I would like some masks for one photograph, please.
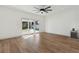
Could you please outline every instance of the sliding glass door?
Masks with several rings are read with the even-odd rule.
[[[39,22],[38,21],[30,20],[23,19],[22,22],[22,34],[31,34],[39,32]]]
[[[35,32],[39,32],[39,21],[37,19],[35,22]]]

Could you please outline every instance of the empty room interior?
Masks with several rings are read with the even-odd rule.
[[[0,5],[0,53],[79,53],[79,5]]]

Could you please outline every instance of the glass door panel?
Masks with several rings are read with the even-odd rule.
[[[35,21],[35,32],[39,32],[39,21],[37,21],[39,20]]]
[[[29,20],[24,19],[26,20],[24,20],[23,18],[22,23],[22,34],[31,34],[39,32],[39,21]]]

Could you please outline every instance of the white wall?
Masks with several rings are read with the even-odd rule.
[[[76,27],[74,28],[79,29],[79,6],[75,7],[69,8],[64,9],[63,12],[61,9],[59,12],[55,11],[57,12],[53,11],[50,15],[45,16],[47,17],[36,15],[31,13],[25,12],[18,10],[17,10],[13,8],[14,9],[4,6],[0,6],[0,39],[14,37],[21,35],[22,26],[21,22],[21,18],[27,18],[40,20],[40,32],[44,32],[45,31],[50,33],[54,33],[57,34],[70,36],[70,32],[73,27]],[[63,7],[67,7],[69,6],[65,6]],[[62,6],[61,8],[63,8]]]
[[[73,8],[67,8],[62,11],[61,9],[59,12],[51,12],[53,13],[47,16],[46,17],[46,32],[58,34],[63,35],[70,36],[70,32],[73,27],[77,29],[78,31],[79,29],[79,6],[75,6],[77,7],[73,6],[70,6]],[[66,7],[70,7],[68,6],[63,6]],[[61,8],[63,8],[62,6]]]
[[[44,30],[44,22],[43,24],[44,20],[44,17],[30,13],[26,12],[24,12],[14,9],[4,6],[0,6],[0,39],[8,38],[13,37],[20,36],[21,34],[22,27],[21,18],[27,18],[40,20],[40,24],[41,22],[40,27],[40,31],[43,32]]]

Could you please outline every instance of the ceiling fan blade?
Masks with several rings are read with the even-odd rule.
[[[52,8],[51,7],[51,6],[49,6],[44,9]]]
[[[39,13],[41,11],[37,11],[34,13]]]
[[[52,11],[52,9],[48,9],[45,11]]]
[[[38,10],[34,10],[32,11],[36,11]]]
[[[39,10],[39,8],[35,7],[34,8]]]

